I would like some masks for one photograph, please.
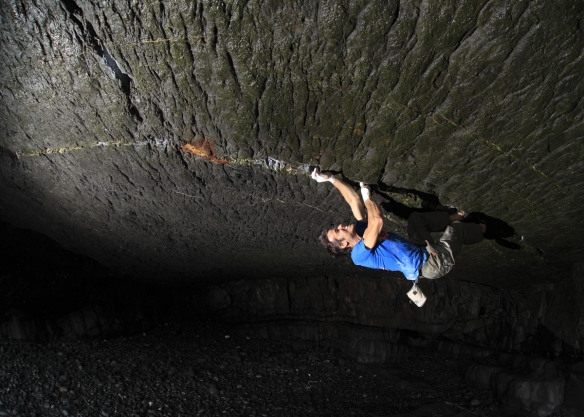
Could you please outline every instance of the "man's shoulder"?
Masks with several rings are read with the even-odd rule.
[[[354,262],[358,262],[364,258],[368,257],[371,251],[367,249],[365,245],[363,240],[361,240],[356,244],[354,245],[351,251],[351,257]]]
[[[360,240],[360,241],[353,246],[352,251],[351,253],[355,252],[356,249],[357,251],[358,252],[364,250],[366,250],[363,239]]]

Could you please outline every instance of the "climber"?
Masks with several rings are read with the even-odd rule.
[[[357,193],[351,186],[330,174],[322,173],[317,167],[310,176],[318,182],[329,182],[338,189],[350,207],[356,222],[349,225],[339,225],[323,232],[320,237],[321,242],[333,256],[350,254],[354,264],[370,268],[402,272],[407,279],[415,281],[420,277],[431,279],[439,278],[447,274],[454,265],[454,257],[459,251],[463,243],[477,243],[481,238],[483,229],[477,224],[459,222],[465,213],[461,211],[451,214],[445,213],[419,213],[414,216],[411,231],[420,234],[415,236],[419,241],[422,237],[426,237],[425,248],[396,234],[383,231],[383,217],[379,205],[370,198],[371,189],[361,182],[362,203]],[[430,234],[437,226],[445,229],[438,243],[434,243]],[[470,236],[465,237],[470,231]],[[423,217],[428,214],[428,218]]]

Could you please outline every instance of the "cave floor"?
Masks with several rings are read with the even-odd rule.
[[[465,363],[455,357],[435,352],[419,352],[394,364],[364,365],[342,356],[332,349],[297,341],[255,339],[224,325],[205,323],[197,326],[166,324],[141,334],[107,340],[63,340],[47,343],[25,343],[0,341],[0,415],[37,416],[174,416],[178,415],[285,416],[313,415],[318,416],[414,416],[424,412],[439,416],[455,415],[462,416],[478,415],[487,417],[504,415],[489,393],[467,386],[464,380]]]

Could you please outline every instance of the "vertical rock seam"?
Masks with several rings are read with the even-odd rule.
[[[129,75],[123,72],[116,61],[109,52],[100,39],[90,22],[85,19],[83,11],[74,0],[60,0],[67,11],[72,21],[77,25],[84,37],[84,41],[102,58],[106,66],[112,73],[115,79],[119,81],[120,87],[126,98],[127,107],[130,114],[139,122],[143,121],[138,110],[132,102],[130,96],[132,80]]]

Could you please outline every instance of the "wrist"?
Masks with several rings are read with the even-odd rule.
[[[360,184],[361,190],[361,194],[364,202],[365,202],[370,199],[370,190],[362,181]]]

